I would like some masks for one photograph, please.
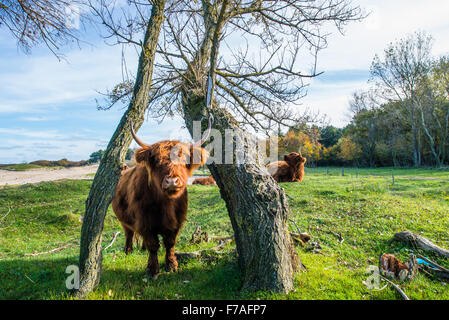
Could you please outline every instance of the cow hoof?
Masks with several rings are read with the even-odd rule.
[[[177,266],[175,265],[173,265],[169,264],[165,266],[166,271],[169,272],[177,272],[178,270]]]
[[[155,273],[151,272],[148,268],[146,271],[147,276],[149,279],[150,280],[157,280],[157,279],[159,275],[159,273]]]

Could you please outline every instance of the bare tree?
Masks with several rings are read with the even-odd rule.
[[[306,93],[307,84],[305,80],[319,74],[316,70],[316,59],[318,52],[327,46],[326,35],[319,29],[327,22],[332,21],[340,29],[346,22],[361,18],[360,9],[351,7],[350,1],[230,1],[220,26],[218,42],[222,52],[217,59],[215,90],[217,104],[223,107],[237,119],[240,125],[267,132],[279,124],[289,126],[306,121],[316,120],[313,114],[295,111],[295,107]],[[154,91],[150,109],[152,116],[159,117],[178,112],[188,117],[179,106],[184,96],[182,88],[186,76],[191,75],[197,82],[196,87],[188,90],[204,91],[206,83],[203,75],[207,74],[212,37],[221,1],[199,1],[181,4],[168,11],[168,19],[164,27],[158,49],[163,58],[157,62]]]
[[[156,52],[156,48],[162,24],[164,20],[164,10],[167,0],[155,0],[151,2],[149,17],[145,27],[145,32],[142,43],[138,42],[141,48],[138,68],[133,90],[133,96],[126,111],[112,136],[96,174],[86,202],[86,206],[81,235],[79,266],[80,270],[80,287],[77,293],[77,297],[83,297],[96,287],[100,280],[102,261],[102,232],[106,213],[115,191],[120,175],[121,168],[120,164],[123,162],[132,138],[129,128],[131,120],[137,130],[142,124],[149,100],[149,94],[151,90],[153,70]],[[107,2],[101,1],[100,5],[105,12],[109,12]],[[95,7],[100,19],[106,19],[102,12]],[[121,34],[116,34],[117,38],[121,40]],[[115,30],[116,27],[112,27],[108,30]]]
[[[9,30],[13,37],[17,39],[18,44],[25,52],[29,52],[31,47],[39,43],[44,43],[56,56],[59,45],[72,41],[78,41],[76,29],[81,17],[80,6],[82,5],[80,0],[60,0],[56,1],[50,0],[27,0],[3,1],[0,1],[0,26],[4,26]]]
[[[421,124],[424,133],[427,139],[431,153],[437,166],[441,167],[446,156],[446,147],[448,143],[449,125],[449,106],[448,102],[449,92],[449,63],[447,57],[442,57],[432,63],[432,67],[429,73],[420,83],[420,88],[419,92],[420,96],[419,112]]]
[[[383,59],[376,55],[371,66],[371,74],[378,87],[381,96],[385,97],[389,101],[399,101],[401,106],[404,110],[411,127],[413,147],[413,156],[414,166],[417,167],[421,164],[420,143],[420,139],[421,119],[420,115],[421,105],[420,96],[418,92],[421,81],[426,77],[429,71],[431,63],[431,52],[432,37],[423,32],[418,32],[389,45],[385,50]]]
[[[158,49],[162,56],[157,62],[150,111],[155,116],[162,116],[171,112],[178,112],[183,115],[188,130],[193,134],[193,121],[202,119],[209,113],[213,114],[215,121],[214,127],[223,133],[232,128],[236,140],[247,141],[251,139],[249,132],[243,133],[238,129],[247,128],[270,130],[269,123],[288,125],[304,121],[304,115],[297,114],[287,105],[296,103],[305,93],[305,78],[316,76],[315,63],[317,53],[326,46],[326,37],[319,32],[325,22],[335,22],[339,28],[348,21],[360,19],[360,9],[351,7],[348,1],[232,1],[222,0],[179,3],[168,11]],[[292,276],[299,262],[287,231],[289,209],[284,191],[257,163],[223,164],[213,162],[209,167],[220,189],[221,196],[225,200],[235,235],[240,267],[244,275],[243,289],[254,290],[264,289],[285,292],[293,289]],[[215,74],[216,94],[211,109],[206,109],[207,80],[211,73]],[[299,57],[304,50],[313,57],[310,73],[303,72]],[[236,39],[243,40],[244,46],[235,46]],[[243,149],[250,149],[249,144],[244,144]],[[222,154],[222,159],[229,155]]]
[[[193,135],[193,122],[213,113],[216,128],[223,133],[227,129],[234,129],[236,139],[247,141],[252,137],[239,129],[246,127],[266,130],[271,128],[267,123],[287,124],[300,122],[305,116],[296,114],[285,104],[294,103],[305,94],[303,78],[316,76],[315,62],[317,53],[326,46],[326,36],[320,33],[320,27],[327,22],[335,23],[339,29],[348,21],[361,19],[360,10],[344,0],[270,1],[205,0],[201,1],[169,1],[165,10],[165,18],[160,39],[142,47],[141,59],[151,53],[148,63],[154,60],[155,74],[145,85],[137,76],[133,97],[141,96],[138,107],[138,120],[147,106],[152,116],[162,117],[178,112],[184,117],[188,129]],[[297,256],[287,230],[288,212],[287,200],[282,188],[257,163],[249,162],[241,165],[212,163],[209,166],[225,200],[235,233],[240,265],[244,275],[243,289],[264,289],[287,292],[293,288],[292,276],[298,264]],[[83,223],[82,244],[80,259],[82,271],[82,288],[79,295],[84,295],[98,283],[101,264],[101,233],[104,216],[118,179],[117,165],[129,143],[128,138],[124,132],[128,119],[126,113],[110,143],[112,152],[104,157],[105,170],[99,170],[87,202],[86,213],[88,220]],[[143,3],[131,1],[134,16],[122,13],[120,20],[105,0],[100,0],[101,7],[93,5],[94,11],[110,32],[110,36],[116,43],[142,46],[138,38],[139,31],[146,23],[147,11]],[[233,37],[253,38],[259,44],[258,57],[252,58],[250,45],[232,50]],[[114,88],[111,96],[110,105],[125,98],[130,91],[127,84]],[[312,57],[311,73],[301,73],[300,52],[304,48]],[[207,82],[216,84],[215,97],[211,102],[210,109],[206,109]],[[148,28],[156,21],[152,15]],[[151,69],[146,69],[145,74],[149,77]],[[129,108],[137,108],[132,101]],[[154,59],[156,49],[160,55]]]
[[[375,93],[371,90],[354,92],[349,103],[350,112],[352,113],[352,122],[355,124],[351,131],[355,131],[353,135],[354,138],[361,147],[363,156],[368,158],[368,163],[370,167],[374,167],[374,159],[379,133],[379,120],[378,113],[380,112],[379,108],[379,104],[376,100]]]

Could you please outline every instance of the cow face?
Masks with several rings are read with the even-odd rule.
[[[157,189],[168,198],[176,198],[182,195],[187,185],[188,178],[196,168],[205,163],[209,153],[203,148],[174,140],[169,141],[164,141],[146,146],[136,151],[135,158],[137,163],[145,165],[148,171],[149,180],[149,184]]]
[[[286,161],[292,168],[296,168],[297,167],[301,164],[305,164],[306,162],[306,158],[302,157],[303,156],[298,153],[294,152],[291,152],[291,153],[284,155],[284,161]]]

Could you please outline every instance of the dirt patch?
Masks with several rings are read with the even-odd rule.
[[[37,183],[45,181],[52,181],[64,179],[93,179],[92,174],[96,173],[99,164],[87,166],[66,168],[48,168],[32,169],[24,171],[18,171],[0,170],[0,187],[19,185],[30,183]],[[192,184],[194,179],[203,176],[196,176],[189,177],[188,184]]]
[[[0,170],[0,186],[3,187],[9,185],[20,185],[30,183],[38,183],[44,181],[52,181],[64,179],[92,179],[93,177],[87,174],[92,174],[97,171],[98,165],[91,165],[87,166],[66,168],[50,169],[52,168],[38,169],[33,169],[25,171],[16,171]]]

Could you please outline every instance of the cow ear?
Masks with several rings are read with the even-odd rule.
[[[138,149],[135,153],[135,157],[136,163],[146,163],[150,165],[151,165],[153,161],[152,149],[150,148],[140,148],[142,149]]]
[[[193,171],[207,162],[207,158],[209,157],[209,152],[203,148],[199,147],[193,147],[195,148],[191,148],[190,161],[190,162],[187,166],[188,170],[191,175]]]
[[[285,161],[291,166],[295,166],[295,163],[294,158],[291,154],[287,154],[285,155],[284,156],[284,161]]]

